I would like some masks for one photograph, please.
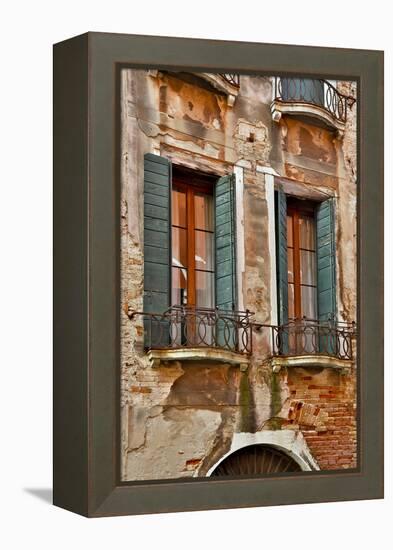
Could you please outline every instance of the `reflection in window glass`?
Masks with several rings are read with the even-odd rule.
[[[200,271],[196,270],[196,301],[198,306],[203,307],[208,307],[210,308],[214,306],[214,274],[210,272]]]
[[[316,263],[315,252],[306,251],[304,250],[300,250],[300,278],[302,284],[312,285],[316,285]]]
[[[186,219],[186,194],[183,192],[173,188],[172,193],[172,224],[177,226],[186,227],[187,224]]]
[[[317,315],[316,306],[316,287],[302,286],[301,287],[302,314],[309,319],[316,319]]]
[[[176,267],[172,267],[172,304],[181,305],[187,305],[187,269],[181,269]]]
[[[196,269],[210,270],[214,270],[214,261],[213,252],[214,248],[213,235],[214,234],[203,231],[195,230],[195,263]]]
[[[209,193],[209,187],[204,183],[188,184],[187,180],[180,177],[174,184],[172,190],[172,304],[214,308],[215,303],[214,290],[214,204],[213,195]],[[206,192],[201,191],[202,187],[206,188]]]
[[[290,283],[288,286],[288,315],[289,319],[293,319],[295,317],[294,302],[294,284]]]
[[[174,227],[172,227],[172,265],[180,267],[187,267],[187,232],[185,229]]]
[[[300,216],[299,221],[300,247],[306,249],[311,250],[315,250],[315,226],[314,219],[310,217],[306,216]]]
[[[213,197],[210,195],[198,193],[194,193],[195,229],[202,229],[210,231],[214,231],[213,218]]]
[[[309,205],[304,206],[301,201],[296,201],[292,200],[288,210],[287,221],[287,251],[288,273],[288,312],[289,318],[301,318],[305,317],[313,319],[317,318],[317,302],[316,287],[317,283],[316,256],[315,220],[312,214],[312,210]]]
[[[293,251],[292,249],[288,249],[288,281],[289,283],[293,283],[294,281],[294,277],[293,258]]]

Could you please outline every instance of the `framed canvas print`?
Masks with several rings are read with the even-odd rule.
[[[54,274],[54,503],[86,516],[99,516],[375,498],[383,496],[383,56],[382,52],[93,33],[87,33],[54,46]]]

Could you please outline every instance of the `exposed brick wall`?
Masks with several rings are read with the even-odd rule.
[[[121,102],[122,132],[121,179],[121,432],[122,480],[132,480],[203,476],[228,451],[237,434],[247,434],[251,440],[263,431],[277,433],[278,441],[293,434],[304,442],[301,432],[321,470],[356,466],[356,378],[354,374],[344,376],[334,369],[290,368],[274,373],[269,360],[271,351],[270,331],[255,332],[250,367],[246,373],[225,364],[172,363],[153,368],[143,350],[143,324],[141,318],[129,319],[128,311],[141,311],[143,307],[143,154],[153,151],[196,170],[221,175],[236,165],[243,168],[244,266],[240,287],[245,308],[255,311],[257,322],[274,323],[272,301],[275,295],[270,285],[272,268],[269,246],[269,215],[264,174],[256,170],[257,164],[270,167],[283,177],[288,176],[297,182],[284,181],[309,198],[333,195],[337,197],[337,225],[336,230],[338,315],[343,320],[352,321],[356,315],[356,237],[354,223],[356,216],[356,105],[350,110],[347,128],[342,137],[315,124],[284,116],[278,124],[271,118],[272,78],[241,76],[240,95],[230,109],[224,95],[165,73],[155,75],[129,69],[123,73]],[[342,92],[356,94],[355,86],[341,83]]]
[[[314,457],[317,461],[321,469],[327,470],[356,467],[356,413],[355,374],[343,375],[333,369],[324,369],[318,373],[316,368],[309,372],[304,369],[293,368],[288,370],[288,378],[287,383],[290,390],[289,407],[287,415],[288,423],[294,428],[299,426]]]

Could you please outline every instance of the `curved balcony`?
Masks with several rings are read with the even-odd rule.
[[[198,73],[198,77],[199,76],[204,79],[208,82],[215,88],[220,91],[226,94],[227,98],[227,102],[229,106],[233,106],[240,89],[240,78],[238,74],[226,73]]]
[[[240,87],[240,75],[233,73],[211,73],[200,72],[191,74],[195,75],[209,83],[214,88],[224,93],[227,97],[227,102],[230,107],[232,107],[239,93]],[[155,69],[151,69],[147,71],[152,77],[156,77],[161,71]]]
[[[161,314],[155,313],[130,311],[129,315],[130,319],[138,319],[143,323],[144,335],[144,348],[154,367],[171,361],[200,360],[207,362],[213,361],[240,365],[243,371],[246,367],[252,351],[252,331],[251,312],[247,311],[224,310],[208,308],[185,306],[173,306]]]
[[[328,367],[342,369],[347,372],[354,362],[355,351],[354,346],[356,334],[356,324],[332,321],[321,321],[302,318],[294,319],[283,325],[276,326],[268,325],[254,325],[259,332],[264,328],[271,331],[272,353],[271,363],[274,372],[278,372],[283,367]]]
[[[348,111],[356,101],[354,97],[345,95],[339,92],[329,81],[320,79],[284,77],[274,77],[273,94],[273,100],[271,106],[272,116],[274,121],[279,122],[283,114],[303,116],[313,118],[340,132],[344,131],[347,119]]]

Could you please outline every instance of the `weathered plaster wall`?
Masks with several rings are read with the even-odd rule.
[[[324,468],[347,467],[354,463],[354,411],[348,412],[354,401],[354,376],[340,377],[330,369],[318,372],[293,369],[274,374],[267,360],[270,348],[270,333],[265,331],[255,334],[253,356],[247,373],[229,364],[178,363],[153,368],[143,351],[143,328],[140,319],[129,320],[128,310],[142,310],[143,270],[143,155],[147,152],[156,152],[184,165],[220,175],[233,172],[234,164],[243,167],[244,251],[244,271],[242,295],[245,308],[255,311],[257,321],[268,324],[271,320],[271,264],[269,251],[265,175],[256,170],[257,166],[272,166],[281,177],[299,180],[311,188],[315,186],[340,198],[338,217],[338,262],[343,262],[340,278],[340,311],[343,318],[354,318],[356,303],[354,265],[346,256],[348,247],[352,256],[356,252],[353,222],[345,217],[346,206],[354,207],[355,179],[353,158],[355,129],[353,120],[350,131],[340,143],[332,132],[284,117],[278,124],[272,122],[270,110],[271,79],[267,77],[241,77],[240,93],[233,107],[229,107],[224,94],[213,90],[192,76],[176,76],[158,72],[135,71],[123,70],[121,107],[122,127],[121,262],[122,279],[121,294],[121,399],[122,477],[126,480],[203,476],[230,450],[235,434],[257,434],[263,431],[302,431],[316,461]],[[330,441],[342,443],[347,437],[351,442],[334,463],[328,453]],[[314,424],[292,411],[302,401],[303,411],[312,410]],[[346,424],[340,425],[343,410]]]

